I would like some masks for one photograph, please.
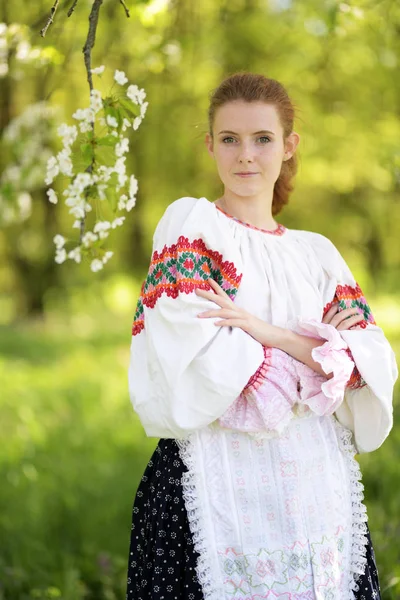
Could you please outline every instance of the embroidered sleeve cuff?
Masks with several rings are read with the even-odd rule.
[[[247,393],[251,391],[256,391],[261,385],[264,379],[266,378],[269,366],[271,365],[272,348],[268,346],[263,346],[264,357],[263,361],[255,373],[251,376],[244,389],[242,393]]]
[[[293,417],[292,407],[296,399],[297,381],[297,374],[293,365],[293,361],[289,355],[279,349],[268,347],[264,347],[264,361],[248,382],[241,394],[223,415],[219,419],[219,425],[226,428],[244,431],[251,433],[258,432],[268,432],[281,433]]]
[[[356,365],[350,348],[346,348],[346,352],[354,364],[354,367],[349,379],[346,387],[352,389],[357,389],[363,387],[367,384],[361,375]]]

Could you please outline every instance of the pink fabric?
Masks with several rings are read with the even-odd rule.
[[[354,363],[346,352],[347,346],[335,327],[312,320],[299,320],[294,325],[294,330],[300,334],[326,340],[325,343],[311,350],[313,359],[320,364],[326,374],[333,373],[333,377],[329,379],[277,348],[264,347],[264,361],[237,399],[218,420],[220,426],[252,433],[266,431],[282,432],[294,415],[311,411],[320,416],[332,414],[342,402],[346,386],[354,367]]]
[[[258,374],[256,382],[250,381],[236,400],[218,420],[220,425],[227,428],[250,432],[269,430],[281,431],[285,427],[292,416],[292,408],[297,399],[297,374],[293,368],[291,357],[281,350],[274,348],[269,348],[262,366],[263,378],[261,382]]]

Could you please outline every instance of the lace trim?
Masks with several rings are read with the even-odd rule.
[[[212,574],[213,570],[213,564],[206,534],[206,525],[204,512],[198,492],[200,488],[198,478],[199,470],[195,458],[195,448],[193,438],[194,434],[190,434],[185,438],[175,440],[178,446],[181,459],[188,470],[182,474],[182,484],[183,496],[188,516],[189,525],[193,538],[194,548],[199,555],[197,561],[196,570],[197,576],[203,592],[204,600],[221,600],[220,590],[218,590],[215,584],[215,579]]]
[[[368,539],[365,534],[367,533],[367,528],[366,523],[368,519],[366,508],[362,501],[364,497],[363,491],[365,486],[361,483],[362,474],[359,465],[355,458],[356,451],[352,439],[352,432],[340,424],[335,417],[334,424],[338,434],[339,443],[347,464],[350,480],[352,511],[351,544],[351,555],[350,570],[348,582],[348,591],[350,600],[356,600],[356,593],[359,589],[358,582],[361,576],[365,571],[367,560],[366,554]]]

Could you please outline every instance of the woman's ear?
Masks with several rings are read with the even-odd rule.
[[[207,148],[207,150],[211,157],[214,157],[213,144],[213,139],[210,133],[208,132],[207,131],[205,138],[205,144]]]
[[[300,136],[297,132],[293,132],[286,138],[285,143],[285,148],[284,161],[288,160],[292,157],[295,152],[300,141]]]

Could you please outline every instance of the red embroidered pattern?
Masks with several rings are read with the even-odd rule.
[[[345,351],[353,362],[354,364],[354,368],[348,381],[346,385],[346,388],[356,389],[364,386],[367,385],[365,381],[359,372],[354,360],[353,356],[349,347]]]
[[[349,328],[352,329],[356,327],[366,328],[370,324],[376,324],[370,308],[358,283],[357,282],[355,287],[348,285],[337,285],[333,300],[326,305],[323,311],[324,316],[334,303],[339,303],[339,311],[349,308],[357,307],[359,313],[364,316],[364,320]],[[346,387],[353,389],[356,389],[367,385],[358,370],[351,352],[349,348],[345,350],[354,363],[354,368]]]
[[[242,393],[253,392],[257,390],[261,385],[265,379],[267,374],[268,368],[271,361],[272,347],[267,346],[263,346],[264,355],[264,359],[262,363],[254,374],[250,378],[242,392]]]
[[[376,324],[370,308],[358,283],[357,282],[355,287],[348,285],[337,285],[333,300],[326,305],[323,311],[324,316],[334,303],[339,303],[339,311],[348,308],[356,307],[359,313],[364,316],[364,320],[352,327],[360,327],[365,328],[369,324]]]
[[[215,205],[217,209],[228,217],[236,221],[249,228],[269,234],[276,235],[280,236],[284,234],[286,230],[286,227],[279,223],[278,224],[277,228],[273,230],[269,230],[257,227],[249,223],[243,221],[233,216],[226,212],[221,208],[219,206]]]
[[[212,289],[208,282],[209,277],[214,279],[231,298],[235,297],[243,274],[238,274],[236,268],[232,262],[224,261],[222,256],[219,252],[209,249],[201,238],[190,241],[185,236],[180,236],[176,244],[169,246],[165,245],[161,252],[154,251],[149,268],[148,275],[142,285],[132,328],[132,335],[138,335],[144,328],[144,318],[143,305],[153,309],[158,299],[164,294],[173,298],[177,298],[180,292],[188,294],[199,288],[208,290]]]

